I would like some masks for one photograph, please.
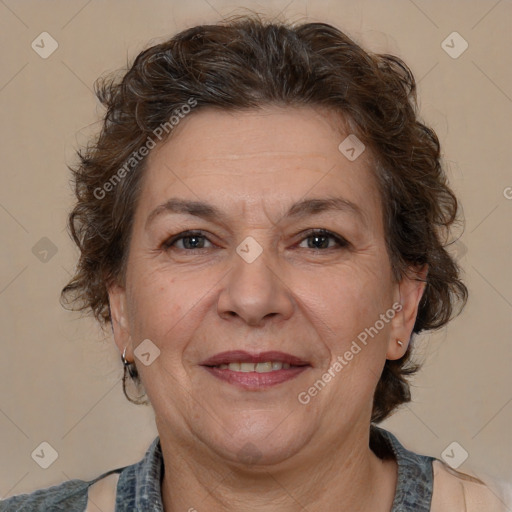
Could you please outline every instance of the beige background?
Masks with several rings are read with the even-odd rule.
[[[512,279],[510,263],[512,252],[511,225],[512,191],[510,122],[512,110],[510,0],[492,1],[329,1],[284,0],[264,2],[211,0],[123,1],[0,1],[0,6],[1,69],[0,92],[2,134],[0,208],[1,245],[0,294],[1,341],[0,364],[0,497],[5,497],[74,478],[90,479],[107,470],[138,461],[156,434],[151,408],[131,405],[123,397],[120,384],[121,364],[109,334],[103,335],[93,321],[61,309],[58,298],[78,255],[65,231],[66,213],[72,202],[66,165],[74,160],[74,149],[96,130],[100,110],[91,90],[95,78],[124,65],[152,41],[157,42],[186,27],[203,22],[214,22],[242,5],[273,16],[283,12],[286,19],[327,21],[338,26],[371,50],[396,53],[409,64],[418,80],[422,115],[440,136],[452,185],[462,199],[467,223],[465,233],[455,249],[465,270],[470,299],[466,312],[440,333],[418,339],[419,352],[427,363],[415,380],[414,401],[385,423],[409,449],[437,456],[454,440],[470,454],[461,468],[512,480],[512,408],[511,345]],[[45,440],[59,453],[56,462],[45,470],[36,465],[30,454]],[[450,57],[440,45],[452,31],[459,32],[470,46],[457,60]],[[42,59],[30,46],[42,31],[49,32],[60,46],[48,59]],[[45,236],[57,247],[57,253],[41,262],[31,249]]]

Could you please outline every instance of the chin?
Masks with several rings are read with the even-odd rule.
[[[282,412],[262,417],[261,412],[249,414],[245,412],[243,421],[229,421],[223,423],[224,429],[217,424],[215,428],[216,432],[215,438],[211,437],[206,441],[216,453],[225,459],[243,466],[264,466],[278,464],[285,461],[306,446],[311,436],[304,430],[305,423],[301,422],[299,431],[298,424],[284,421]]]

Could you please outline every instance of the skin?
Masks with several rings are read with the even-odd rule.
[[[116,345],[136,364],[155,412],[166,467],[162,489],[165,511],[293,511],[358,510],[390,511],[395,491],[398,468],[394,460],[382,461],[368,447],[373,394],[386,359],[398,359],[405,353],[425,284],[409,277],[394,281],[385,244],[382,211],[368,149],[352,163],[337,148],[348,133],[340,132],[340,119],[316,108],[271,108],[231,113],[210,109],[198,110],[180,122],[171,138],[150,153],[136,210],[124,282],[110,285],[109,293]],[[265,390],[248,391],[212,377],[199,363],[218,352],[240,349],[253,352],[280,350],[310,361],[311,367],[296,378]],[[306,406],[296,398],[322,376],[365,328],[372,326],[397,301],[403,308]],[[358,205],[362,218],[348,211],[329,210],[299,218],[284,216],[291,205],[301,199],[342,197]],[[164,212],[146,224],[151,212],[172,197],[209,203],[221,210],[225,218],[213,221],[182,213]],[[264,251],[254,262],[246,263],[235,250],[248,235],[254,238]],[[147,338],[160,349],[160,355],[147,367],[134,356],[134,349]],[[305,230],[325,228],[350,242],[345,248],[330,237],[316,242]],[[201,230],[206,238],[180,240],[165,248],[164,242],[188,229]],[[251,462],[241,456],[250,452],[256,455]],[[427,269],[415,269],[424,278]]]

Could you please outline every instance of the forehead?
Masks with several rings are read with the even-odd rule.
[[[181,163],[189,163],[195,160],[209,161],[220,157],[226,161],[243,159],[247,161],[263,158],[291,158],[326,159],[342,140],[345,129],[345,122],[340,116],[310,107],[268,107],[255,110],[231,111],[209,108],[194,111],[180,122],[167,142],[160,145],[151,156],[151,161],[157,161],[171,153],[175,161]],[[195,144],[194,152],[190,153],[190,144]],[[172,144],[173,140],[180,143]]]
[[[169,139],[152,151],[148,158],[139,205],[144,211],[164,202],[170,197],[180,197],[197,201],[206,201],[228,211],[232,208],[239,216],[241,207],[244,213],[253,206],[261,209],[262,204],[288,206],[305,197],[340,196],[359,205],[367,216],[379,215],[380,206],[369,151],[364,151],[355,161],[350,161],[339,149],[339,144],[350,134],[340,116],[309,107],[293,108],[270,107],[260,110],[229,112],[210,108],[196,111],[181,121]]]

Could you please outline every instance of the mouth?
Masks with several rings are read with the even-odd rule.
[[[217,354],[199,364],[206,369],[210,374],[219,379],[247,390],[261,390],[290,380],[312,367],[310,363],[290,354],[273,351],[253,354],[243,351],[230,351]]]

